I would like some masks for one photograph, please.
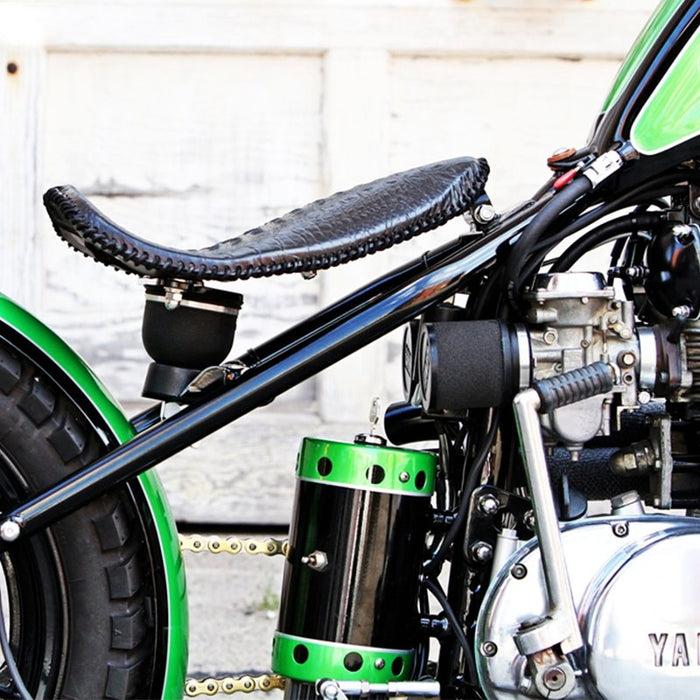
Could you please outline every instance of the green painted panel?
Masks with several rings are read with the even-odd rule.
[[[617,74],[610,91],[603,105],[603,112],[607,111],[617,100],[630,81],[635,72],[669,20],[682,4],[683,0],[663,0],[652,15],[636,40],[622,64]]]
[[[184,564],[180,553],[178,537],[171,511],[158,475],[152,470],[139,476],[138,480],[151,510],[152,517],[158,531],[162,562],[167,579],[169,622],[167,632],[167,658],[163,698],[182,698],[187,662],[188,613],[186,595]],[[102,417],[120,444],[127,441],[136,433],[117,402],[86,363],[57,335],[27,311],[7,297],[0,293],[0,318],[60,366],[89,400]]]
[[[641,153],[649,155],[661,152],[700,135],[700,31],[697,30],[660,82],[638,115],[631,129],[631,143]]]

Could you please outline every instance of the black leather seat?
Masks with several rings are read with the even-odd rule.
[[[388,176],[314,202],[228,240],[197,250],[179,250],[152,243],[132,234],[111,221],[71,186],[53,187],[45,193],[44,202],[57,233],[76,249],[100,262],[141,276],[168,279],[225,281],[293,272],[308,272],[344,263],[384,249],[439,226],[468,209],[482,193],[488,174],[488,166],[486,160],[463,157],[439,162]]]

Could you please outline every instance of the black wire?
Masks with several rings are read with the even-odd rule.
[[[549,250],[567,237],[583,229],[602,217],[622,208],[632,206],[636,204],[647,205],[658,199],[669,196],[687,194],[687,187],[678,185],[680,183],[700,180],[697,174],[689,170],[666,173],[642,184],[620,196],[596,207],[576,218],[568,225],[555,234],[542,236],[543,231],[537,236],[538,240],[534,242],[528,254],[529,260],[522,260],[522,270],[518,277],[517,288],[521,289],[524,283],[540,266],[546,256],[546,252],[537,256],[536,253]],[[562,191],[569,190],[570,185]]]
[[[477,678],[477,672],[472,648],[456,615],[449,602],[445,593],[439,583],[435,580],[431,578],[425,578],[424,581],[425,586],[434,596],[442,607],[444,612],[450,623],[452,630],[464,653],[467,670],[470,681],[474,684]]]
[[[575,179],[563,189],[557,191],[554,195],[540,211],[510,249],[505,269],[505,276],[508,298],[511,305],[516,306],[524,278],[522,272],[522,266],[529,256],[534,246],[540,238],[564,211],[592,189],[592,184],[586,177],[580,177]]]
[[[635,233],[641,230],[653,229],[667,219],[666,212],[655,212],[647,214],[628,214],[607,222],[588,232],[572,244],[567,250],[563,252],[552,266],[550,272],[558,272],[569,269],[580,257],[593,248],[623,233]]]
[[[464,523],[468,511],[471,492],[477,487],[483,466],[493,443],[498,425],[499,410],[493,412],[491,424],[471,467],[462,492],[462,497],[458,510],[449,530],[437,549],[424,566],[424,574],[429,575],[437,574],[446,554]]]
[[[534,274],[536,270],[540,268],[549,251],[556,245],[568,237],[580,231],[593,223],[597,220],[612,213],[618,209],[631,206],[636,203],[643,204],[648,204],[647,198],[655,199],[659,197],[685,193],[686,189],[675,187],[671,190],[667,189],[649,192],[642,187],[638,188],[624,196],[595,208],[578,218],[555,234],[542,238],[533,247],[529,261],[523,266],[522,279],[526,280]],[[678,175],[674,178],[665,177],[669,182],[674,183],[679,180]],[[644,197],[644,202],[637,202],[637,197]]]
[[[4,655],[6,664],[10,673],[14,685],[19,695],[22,700],[33,700],[31,696],[23,682],[7,637],[5,626],[4,615],[2,609],[2,601],[0,598],[0,647]]]

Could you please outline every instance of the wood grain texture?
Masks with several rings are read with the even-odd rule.
[[[122,50],[236,50],[254,52],[324,51],[327,47],[386,49],[395,52],[430,54],[510,55],[589,57],[619,57],[639,30],[656,3],[652,0],[505,0],[474,0],[470,2],[447,0],[404,3],[398,0],[370,4],[363,0],[326,2],[322,0],[262,2],[255,0],[186,1],[151,0],[135,3],[124,0],[56,2],[48,0],[31,2],[6,2],[3,15],[12,15],[27,25],[41,23],[47,45],[60,50],[107,48]]]

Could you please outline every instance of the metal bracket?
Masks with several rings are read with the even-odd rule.
[[[372,695],[418,697],[424,698],[429,697],[438,697],[440,693],[440,684],[436,681],[402,681],[383,683],[370,683],[366,681],[339,681],[328,679],[318,680],[316,687],[317,693],[325,700],[348,700],[348,696],[359,696],[368,697]]]

